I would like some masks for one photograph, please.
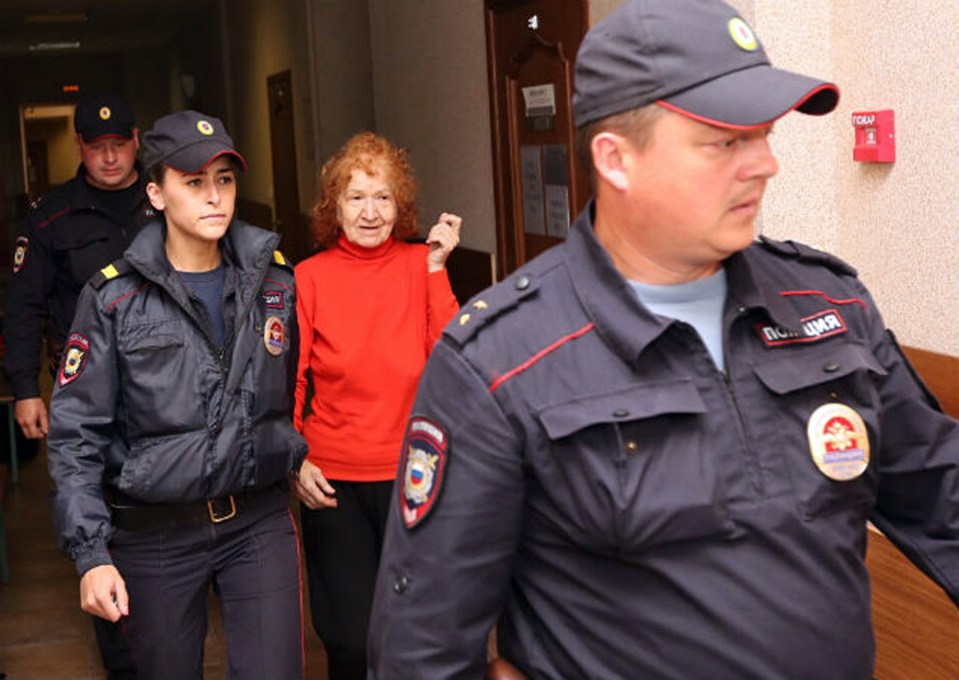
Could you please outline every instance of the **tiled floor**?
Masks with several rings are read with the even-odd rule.
[[[100,664],[90,617],[79,609],[78,582],[72,564],[56,548],[50,521],[48,504],[50,487],[42,450],[40,455],[21,466],[19,484],[7,483],[3,507],[8,543],[11,583],[0,585],[0,672],[6,673],[6,680],[100,680],[106,676]],[[205,680],[220,680],[224,678],[223,639],[215,598],[211,597],[205,671]],[[307,672],[304,680],[327,680],[325,653],[307,620]]]

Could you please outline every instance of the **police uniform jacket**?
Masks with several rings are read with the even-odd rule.
[[[87,280],[101,268],[121,256],[141,225],[148,206],[145,190],[146,179],[138,163],[139,176],[134,188],[142,197],[129,215],[115,216],[97,205],[95,192],[86,181],[86,169],[81,165],[76,176],[37,202],[27,215],[24,233],[16,239],[12,279],[4,310],[5,370],[17,400],[40,396],[38,379],[45,321],[49,318],[52,324],[51,331],[58,346],[70,328],[79,294]]]
[[[103,494],[150,504],[188,503],[264,487],[286,478],[305,456],[307,445],[292,426],[292,404],[297,356],[294,281],[292,268],[275,249],[279,236],[234,220],[220,244],[226,271],[223,302],[228,341],[217,347],[203,304],[192,298],[166,259],[164,225],[157,221],[145,227],[121,259],[95,276],[82,292],[52,397],[47,459],[55,485],[54,518],[62,547],[76,563],[79,573],[110,560],[106,547],[112,521]]]
[[[874,655],[869,580],[864,560],[867,520],[872,519],[905,554],[959,603],[959,431],[915,377],[854,269],[825,254],[794,243],[763,240],[724,262],[728,285],[723,320],[726,371],[719,372],[692,326],[649,313],[595,238],[588,210],[576,220],[567,240],[467,304],[435,347],[423,376],[406,437],[371,620],[371,661],[374,678],[482,678],[487,634],[498,618],[499,651],[532,678],[769,680],[870,679]],[[842,482],[826,475],[845,465],[849,477]]]

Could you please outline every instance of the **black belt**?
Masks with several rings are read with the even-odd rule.
[[[203,524],[218,524],[235,518],[243,511],[248,509],[269,492],[279,489],[277,484],[270,486],[207,500],[180,504],[139,504],[135,502],[129,502],[119,494],[113,494],[109,505],[112,515],[112,522],[117,528],[134,531],[150,531],[170,529],[181,526],[191,526]]]

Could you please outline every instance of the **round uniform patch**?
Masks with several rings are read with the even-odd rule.
[[[818,407],[809,418],[807,432],[811,455],[816,466],[826,477],[838,481],[846,481],[859,477],[867,469],[870,458],[870,446],[867,429],[862,419],[856,411],[844,404],[830,403]]]
[[[72,333],[67,341],[64,348],[58,380],[62,388],[80,376],[86,364],[89,353],[90,344],[88,339],[81,334]]]
[[[110,119],[112,116],[112,112],[110,108],[104,105],[99,111],[99,115],[100,119],[105,121]]]
[[[403,448],[403,459],[401,463],[402,475],[402,491],[399,496],[403,521],[407,528],[411,529],[420,523],[436,505],[441,490],[447,463],[448,438],[444,429],[436,423],[421,417],[413,417],[410,422]]]
[[[736,17],[728,21],[728,28],[730,35],[735,43],[742,49],[749,52],[755,51],[758,47],[758,40],[749,25],[742,18]]]
[[[214,131],[213,125],[207,120],[199,120],[196,126],[198,131],[202,134],[206,136],[212,135]]]
[[[16,274],[21,270],[25,262],[28,250],[29,242],[28,237],[24,236],[21,236],[16,239],[14,256],[13,257],[13,273]]]
[[[267,352],[273,356],[279,356],[283,353],[285,341],[285,328],[281,319],[275,316],[271,316],[267,318],[264,327],[264,344]]]

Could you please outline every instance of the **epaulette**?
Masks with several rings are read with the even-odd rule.
[[[272,264],[285,268],[291,271],[293,270],[293,266],[282,253],[278,250],[274,250],[272,257]]]
[[[478,331],[503,314],[517,307],[521,301],[537,292],[540,283],[533,274],[521,272],[515,274],[496,285],[476,295],[462,307],[446,328],[444,332],[461,345],[468,343]]]
[[[135,271],[131,264],[125,259],[121,258],[102,268],[90,278],[90,284],[95,289],[100,289],[106,282],[128,273]]]
[[[824,266],[842,275],[857,276],[857,270],[843,260],[831,254],[791,240],[779,241],[761,236],[760,243],[763,247],[773,253],[786,258],[799,260]]]

